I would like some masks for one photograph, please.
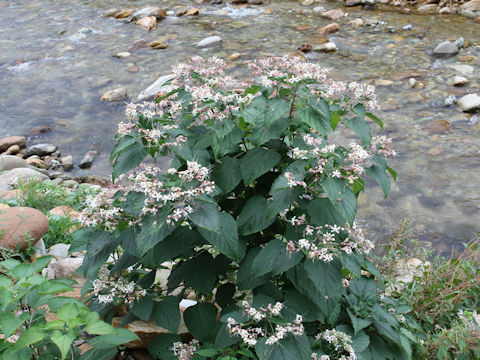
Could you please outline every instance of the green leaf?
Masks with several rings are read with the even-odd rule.
[[[66,321],[77,317],[79,313],[79,310],[77,305],[73,302],[63,305],[57,312],[57,318],[61,320]]]
[[[127,343],[136,340],[140,340],[138,336],[134,333],[126,329],[122,328],[112,328],[114,329],[113,333],[94,337],[88,340],[88,343],[95,348],[99,349],[103,349],[116,348],[116,347]],[[88,358],[93,360],[95,358]]]
[[[68,279],[51,279],[53,280],[48,280],[39,285],[37,289],[39,295],[49,295],[58,293],[62,292],[73,291],[73,288],[70,286],[76,281],[64,281]]]
[[[226,194],[232,191],[240,182],[242,178],[240,171],[240,162],[237,158],[229,157],[224,157],[220,159],[220,163],[216,163],[212,171],[212,180],[222,189],[222,193]]]
[[[72,238],[72,240],[71,245],[69,249],[69,253],[76,252],[86,251],[89,239],[96,232],[102,232],[99,230],[95,230],[94,228],[88,227],[84,227],[86,228],[81,228],[75,231],[71,234]]]
[[[374,325],[378,331],[378,333],[395,344],[399,346],[401,346],[401,342],[400,335],[389,325],[381,321],[374,320]]]
[[[151,315],[151,319],[159,326],[173,333],[177,333],[180,321],[179,298],[172,296],[166,296],[160,301],[153,301],[153,310]]]
[[[43,330],[38,327],[35,326],[28,329],[20,336],[15,345],[16,348],[23,348],[41,341],[47,336],[47,333]]]
[[[301,253],[287,253],[286,246],[281,240],[271,240],[266,246],[264,246],[256,257],[252,266],[253,275],[257,277],[270,273],[274,276],[291,268],[296,265],[302,260],[303,256]]]
[[[258,96],[252,100],[248,106],[247,105],[240,114],[240,115],[246,123],[254,125],[259,121],[263,122],[264,118],[264,112],[267,105],[267,101],[265,97],[261,96]]]
[[[290,123],[287,117],[276,120],[267,126],[258,124],[252,131],[252,135],[249,139],[252,144],[256,146],[260,146],[272,139],[277,139],[281,138],[283,133]]]
[[[210,349],[201,349],[196,352],[197,355],[204,357],[212,357],[218,354],[218,352],[217,350],[213,348],[208,348]]]
[[[384,193],[385,198],[387,197],[390,191],[390,181],[385,171],[381,169],[381,167],[377,165],[372,165],[372,166],[366,169],[365,170],[366,174],[372,178],[382,189]]]
[[[262,338],[256,343],[255,350],[259,359],[270,360],[307,360],[311,358],[312,349],[311,351],[309,340],[305,334],[300,336],[289,336],[286,338],[273,345],[266,345],[266,338]]]
[[[65,322],[61,320],[55,320],[45,323],[42,327],[42,329],[47,330],[63,330],[65,327]]]
[[[325,317],[318,307],[310,300],[306,297],[295,290],[290,290],[285,293],[284,299],[285,307],[285,311],[294,319],[297,313],[302,316],[304,322],[318,321],[323,322],[325,321]]]
[[[245,184],[247,186],[253,181],[270,170],[279,162],[281,158],[280,154],[272,150],[268,150],[258,147],[248,151],[246,155],[240,160],[240,168],[241,174]]]
[[[142,227],[140,232],[135,238],[136,245],[140,256],[144,256],[148,252],[158,243],[165,239],[165,238],[172,233],[175,228],[176,224],[170,224],[172,225],[166,223],[167,213],[167,209],[162,209],[155,215],[149,215],[144,218],[142,222]]]
[[[111,153],[110,157],[110,161],[113,161],[116,156],[123,151],[128,147],[136,143],[136,138],[133,136],[127,135],[122,137],[121,137],[114,146]]]
[[[39,258],[33,263],[22,263],[14,267],[7,272],[8,275],[14,278],[19,279],[27,277],[43,269],[53,258],[53,256],[43,256]]]
[[[365,115],[371,119],[378,125],[382,128],[384,127],[384,125],[382,121],[376,116],[372,113],[368,112],[367,111]]]
[[[202,342],[208,341],[213,342],[215,341],[216,333],[216,323],[217,309],[212,303],[197,303],[196,305],[187,308],[184,313],[184,321],[192,336]]]
[[[145,321],[149,319],[152,313],[154,303],[152,297],[152,296],[147,294],[143,297],[142,297],[140,301],[136,301],[133,305],[130,310],[135,316]]]
[[[157,244],[145,254],[141,260],[143,265],[150,268],[158,267],[163,262],[174,259],[184,252],[190,249],[194,244],[200,240],[203,240],[199,233],[186,227],[177,227],[174,232],[173,232],[163,240]]]
[[[151,355],[156,359],[169,359],[173,358],[172,347],[173,347],[173,343],[177,342],[181,342],[181,338],[175,334],[162,334],[151,341],[148,346],[148,350]]]
[[[7,338],[23,325],[24,321],[28,318],[28,313],[22,313],[19,317],[15,317],[13,313],[9,312],[0,313],[0,328],[5,339]]]
[[[327,224],[332,225],[337,225],[342,226],[345,224],[345,220],[329,199],[325,198],[317,198],[309,202],[307,210],[311,220],[314,225],[323,226]]]
[[[218,232],[211,231],[201,228],[198,229],[201,235],[219,251],[230,258],[238,262],[242,260],[245,254],[246,248],[244,243],[239,241],[237,224],[234,218],[227,213],[221,211],[219,221],[220,231]]]
[[[123,148],[115,158],[112,171],[112,179],[115,180],[120,175],[127,172],[132,169],[137,167],[146,158],[148,154],[148,150],[138,142],[135,142]]]
[[[215,347],[220,349],[221,348],[225,348],[233,345],[241,341],[241,338],[237,336],[233,336],[229,333],[227,328],[227,324],[222,324],[220,327],[215,340]]]
[[[60,351],[62,356],[62,360],[65,359],[69,352],[72,343],[75,338],[75,333],[71,330],[66,334],[65,335],[59,330],[55,330],[50,336],[50,338],[54,344],[58,347]]]
[[[342,284],[342,278],[341,265],[337,258],[330,262],[314,261],[309,260],[304,262],[303,266],[308,277],[312,282],[315,287],[320,293],[329,298],[338,298],[341,294],[343,289]]]
[[[357,116],[350,119],[346,118],[343,119],[343,123],[348,127],[352,129],[360,138],[365,145],[369,144],[371,140],[372,136],[371,135],[371,130],[369,124],[362,117],[358,116]]]
[[[247,235],[255,233],[260,231],[268,227],[275,220],[275,216],[269,216],[267,209],[267,201],[263,196],[255,195],[249,199],[243,208],[237,219],[237,224],[239,231],[241,235]]]
[[[397,177],[397,172],[393,169],[388,166],[387,165],[387,170],[391,175],[394,181],[396,181]]]
[[[247,253],[243,261],[240,265],[237,274],[238,287],[241,290],[253,289],[267,282],[270,278],[272,274],[266,274],[262,276],[257,277],[253,275],[253,271],[252,269],[254,261],[260,251],[260,247],[254,247]]]
[[[371,320],[365,319],[360,318],[355,316],[351,309],[347,308],[347,312],[351,320],[355,335],[361,331],[363,329],[369,326],[372,322]],[[360,352],[364,350],[359,351]]]
[[[303,107],[297,110],[297,113],[301,121],[305,123],[313,129],[318,131],[322,136],[326,137],[332,130],[332,116],[329,107],[328,103],[322,98],[317,102],[313,103],[309,103],[306,107]]]
[[[351,226],[355,220],[357,209],[357,200],[353,192],[343,180],[336,178],[326,177],[321,183],[321,185],[325,191],[329,199],[335,207]]]
[[[107,335],[116,334],[116,329],[111,325],[103,321],[99,320],[97,321],[89,324],[85,327],[85,331],[89,334],[94,335]]]
[[[201,202],[198,206],[193,213],[189,214],[189,219],[196,225],[201,228],[214,232],[219,232],[220,226],[220,212],[217,205],[205,202]]]
[[[215,285],[216,273],[216,268],[212,256],[207,252],[202,252],[193,258],[181,264],[174,268],[168,280],[168,288],[171,289],[175,288],[181,281],[185,281],[189,286],[205,294],[209,294]]]
[[[110,255],[117,245],[113,239],[111,234],[106,231],[96,231],[89,236],[87,247],[87,256],[85,257],[81,268],[84,272],[84,276],[88,278],[93,276],[100,267],[104,265]]]

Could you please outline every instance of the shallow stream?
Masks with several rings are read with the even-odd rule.
[[[233,52],[249,54],[232,63],[236,65],[267,54],[280,55],[293,52],[304,43],[314,43],[320,39],[314,30],[333,22],[312,11],[316,5],[331,9],[341,7],[338,2],[323,2],[304,7],[296,2],[277,2],[243,8],[182,2],[90,0],[16,0],[0,3],[0,138],[9,135],[25,135],[30,137],[29,144],[49,142],[59,145],[62,154],[72,154],[77,163],[87,150],[97,150],[101,153],[90,172],[101,175],[109,175],[108,158],[117,124],[123,120],[124,104],[99,101],[105,91],[126,85],[131,101],[160,76],[168,73],[172,64],[183,61],[195,54],[206,56],[217,55],[228,59]],[[406,217],[424,240],[432,241],[437,249],[448,252],[451,246],[470,240],[480,228],[480,115],[465,114],[456,106],[445,107],[444,100],[448,95],[462,96],[467,93],[480,93],[480,24],[459,16],[447,15],[407,15],[400,12],[343,8],[350,15],[338,21],[342,30],[326,36],[337,44],[339,51],[335,53],[308,53],[307,59],[320,63],[331,70],[330,75],[337,80],[364,81],[376,84],[382,110],[379,115],[385,121],[385,132],[394,139],[394,146],[400,155],[391,163],[400,175],[388,199],[384,199],[379,188],[374,186],[360,199],[360,222],[367,224],[371,237],[381,241]],[[175,5],[194,6],[200,8],[200,16],[169,16],[158,24],[156,30],[148,32],[127,21],[102,16],[106,10],[112,8],[140,8],[149,4],[174,10]],[[443,60],[432,58],[431,51],[440,41],[464,37],[469,46],[453,57]],[[160,40],[170,45],[164,50],[153,50],[148,47],[132,50],[134,42],[141,39],[148,41]],[[210,35],[220,35],[224,41],[219,45],[200,50],[194,46],[197,42]],[[470,79],[465,87],[451,87],[447,82],[455,74]],[[358,17],[379,24],[355,29],[348,21]],[[34,136],[30,129],[38,125],[53,126],[52,132]],[[130,51],[132,56],[122,59],[112,57],[118,52]],[[417,76],[415,88],[411,87],[407,79]],[[88,171],[77,169],[74,174],[81,175]]]

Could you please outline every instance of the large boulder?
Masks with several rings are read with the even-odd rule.
[[[26,141],[25,137],[21,136],[11,136],[1,139],[0,140],[0,152],[2,152],[14,145],[19,145],[17,146],[21,147],[25,146],[26,142]]]
[[[465,3],[461,6],[462,10],[475,11],[480,11],[480,0],[473,0]]]
[[[19,157],[11,155],[0,155],[0,171],[7,171],[16,168],[29,168],[29,164],[25,161],[27,160],[22,159]]]
[[[28,168],[15,168],[5,172],[0,175],[0,184],[4,184],[11,188],[19,184],[20,180],[25,183],[31,180],[36,180],[40,181],[49,180],[50,178],[38,171]]]
[[[23,251],[27,248],[29,244],[33,246],[47,231],[49,223],[48,218],[40,211],[32,208],[24,207],[13,207],[4,210],[0,215],[0,229],[4,231],[0,239],[0,245],[7,248],[16,249]]]
[[[166,11],[158,7],[154,6],[150,6],[138,10],[134,12],[132,16],[131,21],[136,21],[145,17],[153,16],[157,18],[158,20],[162,19],[166,17]]]

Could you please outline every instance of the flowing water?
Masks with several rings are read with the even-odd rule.
[[[230,64],[235,66],[266,54],[281,55],[294,52],[302,44],[320,41],[314,30],[332,22],[311,11],[313,7],[338,8],[340,3],[324,2],[305,7],[295,2],[277,2],[246,8],[236,8],[225,5],[199,5],[185,1],[181,5],[200,7],[200,17],[168,17],[159,23],[156,30],[148,32],[125,20],[102,17],[107,9],[155,5],[174,10],[176,2],[108,0],[17,0],[0,3],[0,137],[11,135],[28,135],[30,144],[49,142],[58,145],[63,154],[73,154],[77,163],[86,150],[97,150],[101,153],[90,172],[101,175],[109,174],[108,156],[118,122],[123,120],[123,103],[100,102],[100,97],[107,90],[126,85],[131,100],[160,76],[168,73],[172,64],[183,61],[195,54],[206,56],[217,55],[227,59],[232,53],[240,52],[248,55]],[[331,70],[330,75],[337,80],[364,81],[379,85],[376,90],[383,108],[379,114],[385,123],[385,133],[394,139],[394,146],[400,155],[391,162],[400,175],[388,199],[384,199],[379,188],[372,186],[360,200],[359,219],[368,226],[372,237],[383,240],[403,218],[408,218],[424,240],[432,241],[437,249],[444,251],[471,239],[480,228],[479,166],[480,162],[480,115],[464,114],[457,106],[445,107],[444,100],[449,93],[459,97],[467,93],[480,93],[480,24],[458,16],[408,15],[392,11],[371,11],[348,8],[349,17],[339,20],[341,31],[327,36],[340,48],[337,53],[308,53],[306,59],[320,63]],[[469,46],[452,58],[437,61],[430,52],[442,40],[464,37]],[[149,41],[160,40],[169,43],[167,50],[153,50],[148,47],[131,51],[131,56],[122,60],[111,56],[127,50],[139,39]],[[201,50],[194,47],[198,41],[210,35],[221,35],[223,44]],[[462,74],[471,80],[465,87],[448,86],[447,79]],[[347,21],[358,16],[379,24],[356,29]],[[37,125],[48,125],[54,127],[50,133],[33,136],[30,129]],[[407,83],[411,75],[421,75],[414,89]],[[78,169],[73,174],[80,175],[88,171]]]

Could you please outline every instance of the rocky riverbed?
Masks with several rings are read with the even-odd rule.
[[[55,170],[52,164],[57,164],[63,178],[92,174],[108,175],[110,170],[108,159],[117,123],[123,120],[124,102],[148,98],[156,89],[146,90],[160,77],[168,75],[171,65],[197,54],[205,56],[217,55],[229,60],[232,72],[240,72],[244,63],[265,55],[295,54],[325,65],[333,78],[375,84],[382,108],[380,114],[399,154],[392,165],[400,174],[389,199],[384,200],[379,189],[373,188],[361,199],[360,216],[377,239],[382,239],[402,217],[410,218],[425,240],[433,241],[439,249],[445,250],[472,237],[480,222],[480,195],[476,181],[480,156],[479,88],[480,26],[476,0],[464,4],[452,2],[414,6],[397,1],[387,5],[370,1],[329,2],[306,0],[299,2],[273,2],[251,1],[247,4],[233,2],[213,4],[200,1],[165,2],[110,0],[75,2],[64,0],[22,0],[0,4],[0,77],[4,86],[0,87],[0,138],[22,135],[29,147],[40,144],[55,144],[61,153],[49,164],[45,159],[58,149],[47,155],[25,154],[31,165],[41,169],[47,164],[50,172]],[[69,155],[74,168],[67,170],[62,158]],[[86,156],[86,166],[79,166]]]

